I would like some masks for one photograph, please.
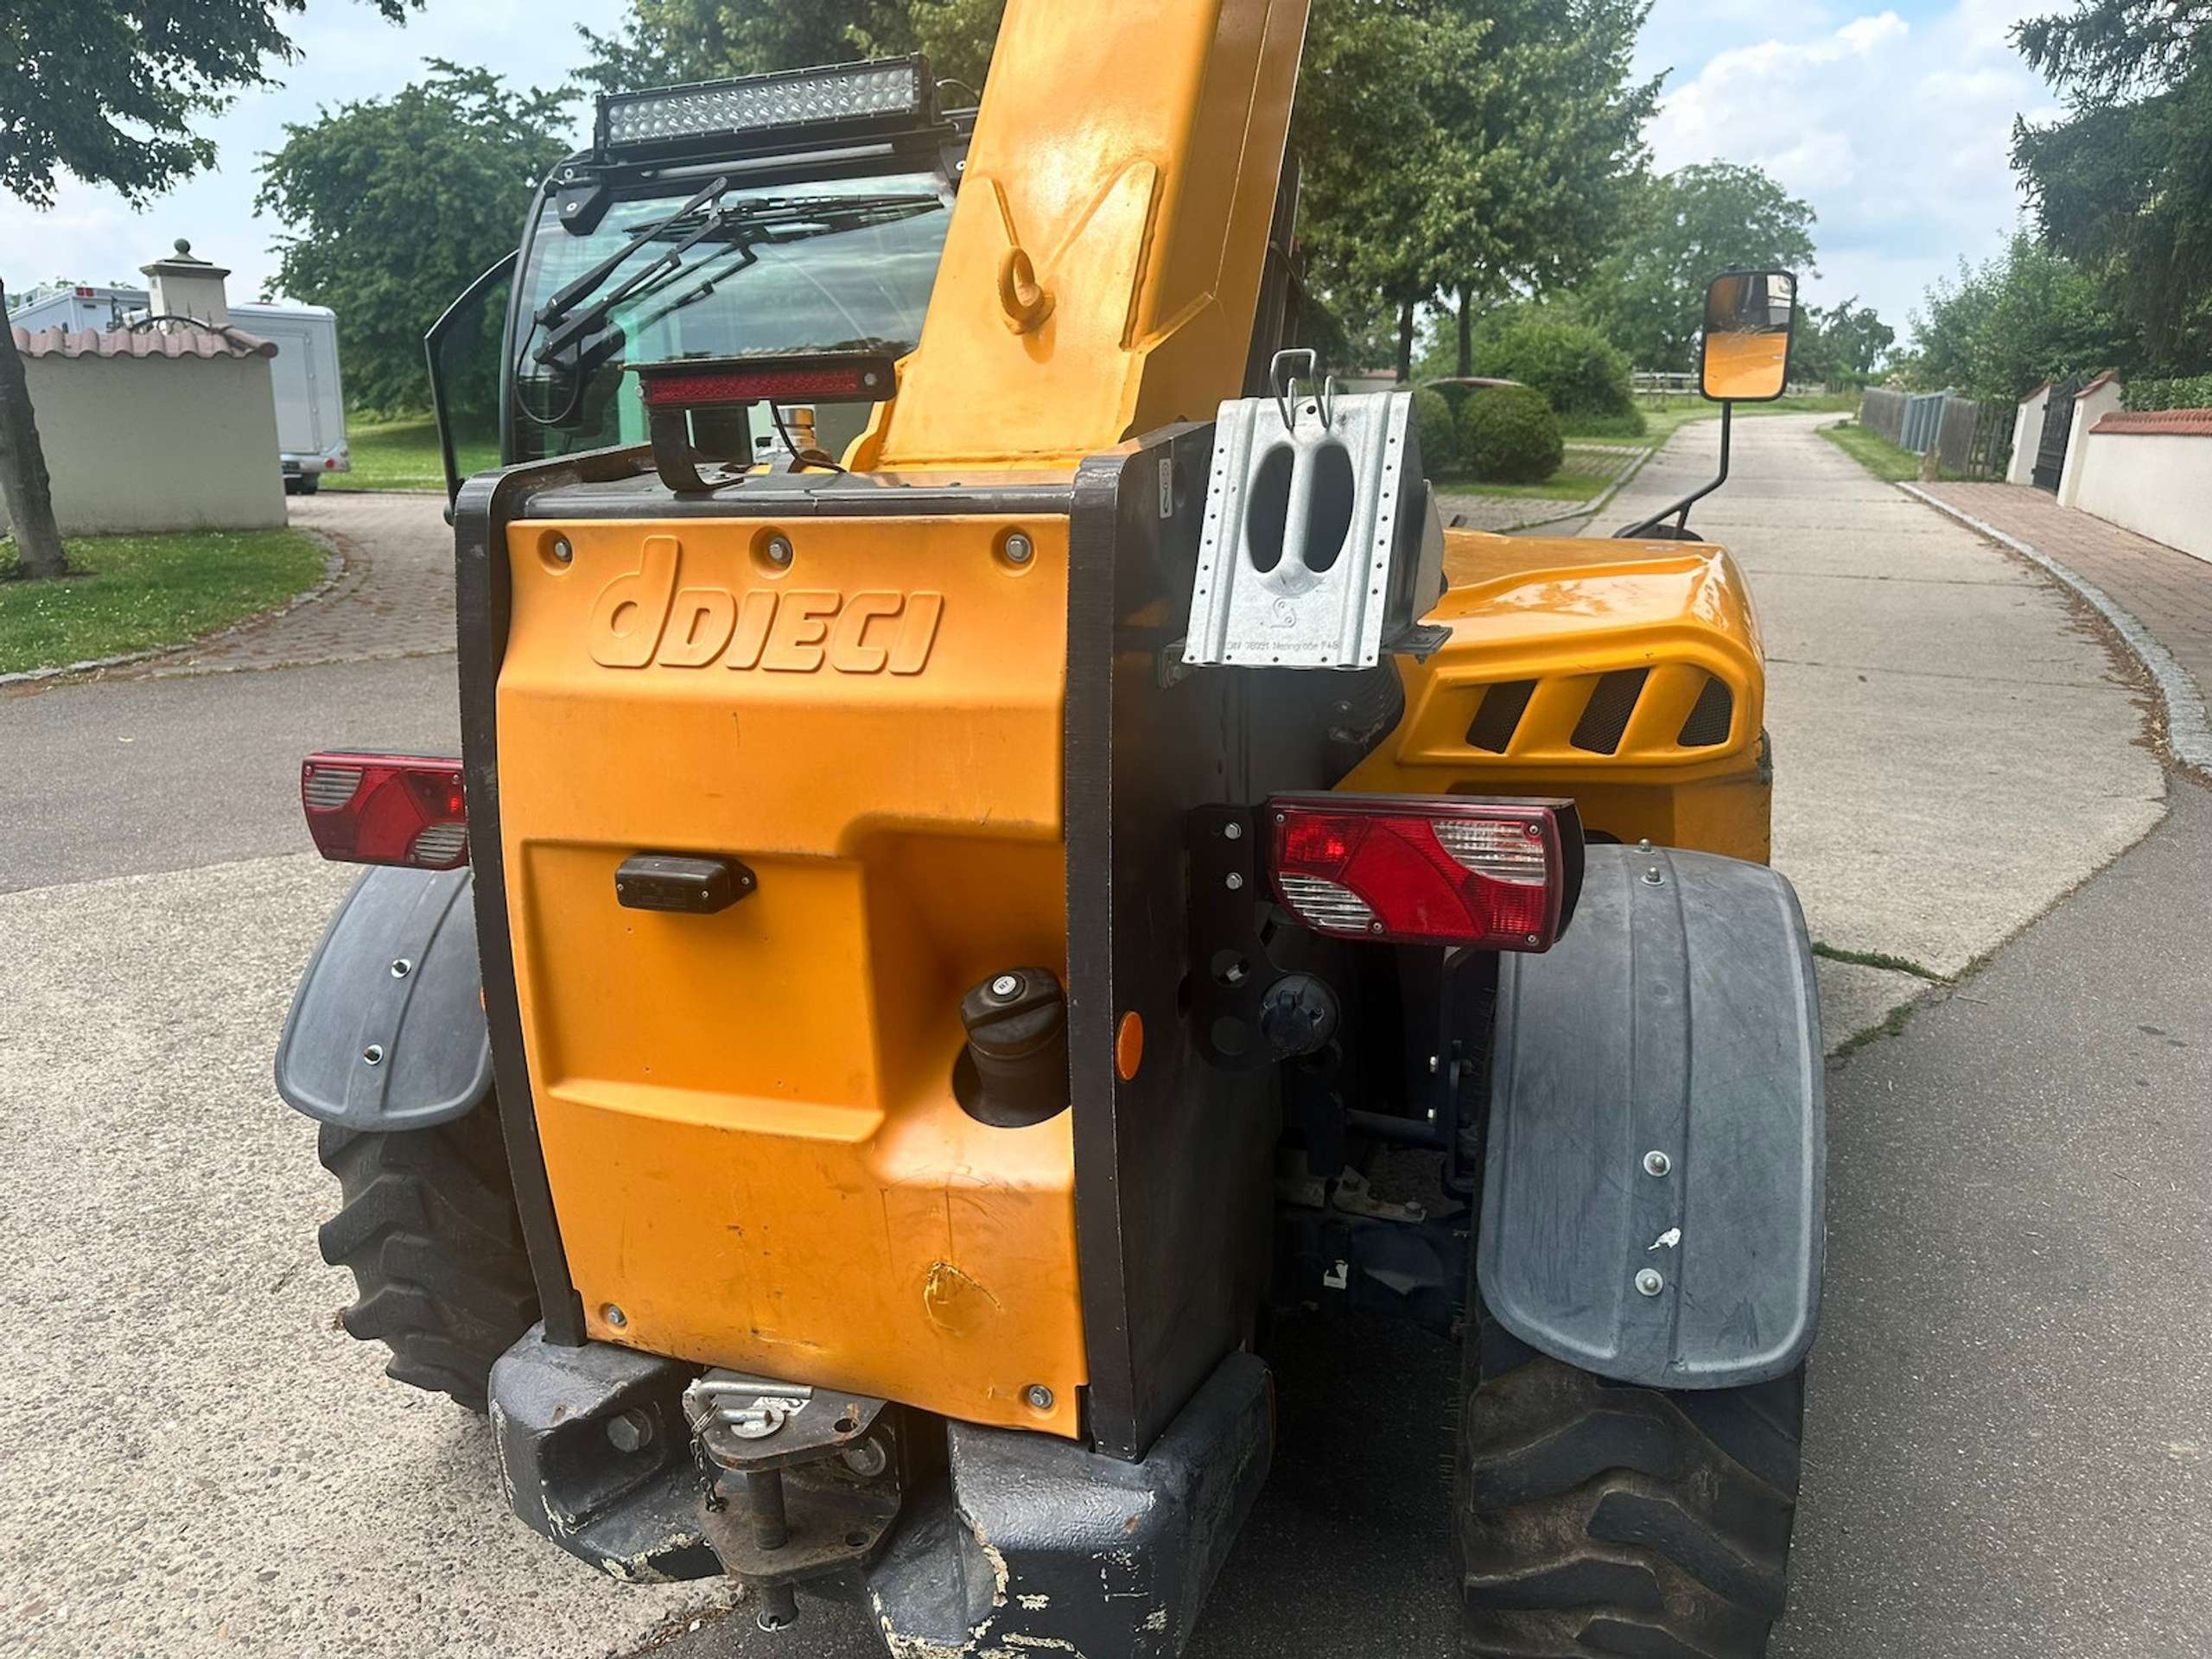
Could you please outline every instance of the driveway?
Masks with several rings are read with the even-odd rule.
[[[1797,1610],[1783,1640],[1800,1657],[2204,1651],[2202,1367],[2185,1339],[2205,1299],[2204,989],[2201,933],[2170,922],[2205,913],[2203,814],[2183,812],[2031,934],[2001,944],[2151,827],[2164,793],[2124,682],[2063,601],[1993,550],[1861,476],[1802,423],[1746,422],[1735,483],[1698,521],[1737,544],[1758,585],[1774,664],[1780,853],[1830,948],[1910,957],[1921,974],[1823,963],[1833,1035],[1910,996],[1931,1004],[1901,1039],[1872,1046],[1833,1075],[1834,1304],[1816,1369]],[[11,987],[0,1007],[0,1407],[16,1424],[0,1504],[0,1652],[596,1656],[673,1637],[670,1655],[854,1659],[877,1650],[864,1618],[809,1605],[806,1624],[773,1643],[739,1617],[685,1630],[719,1589],[630,1590],[598,1578],[507,1519],[480,1421],[383,1379],[376,1351],[332,1328],[351,1285],[315,1253],[334,1188],[313,1161],[313,1130],[274,1099],[268,1058],[292,983],[347,874],[300,853],[294,778],[300,753],[330,741],[451,747],[451,656],[384,657],[418,634],[378,625],[393,604],[434,614],[444,556],[436,502],[329,497],[296,504],[302,523],[334,510],[369,559],[353,603],[266,647],[273,669],[216,660],[0,701],[0,900]],[[1449,1651],[1446,1476],[1454,1354],[1410,1331],[1293,1332],[1280,1360],[1281,1458],[1192,1650],[1204,1656],[1443,1655]],[[1647,500],[1709,465],[1712,428],[1689,428],[1637,482]],[[2153,951],[2188,960],[2138,1007],[2127,963]],[[1934,980],[1993,948],[1987,969],[1956,987]]]

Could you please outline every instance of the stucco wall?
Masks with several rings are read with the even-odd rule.
[[[2120,410],[2124,398],[2124,385],[2109,373],[2090,383],[2076,397],[2067,457],[2058,487],[2057,498],[2062,506],[2076,507],[2082,505],[2080,498],[2087,461],[2087,436],[2105,415]]]
[[[2083,511],[2205,560],[2212,562],[2212,436],[2121,433],[2088,434],[2075,440],[2082,451],[2077,505]]]
[[[2011,462],[2007,474],[2007,482],[2023,486],[2031,485],[2050,388],[2048,383],[2018,405]]]
[[[283,526],[286,516],[270,365],[265,357],[63,357],[59,353],[26,359],[23,365],[53,486],[57,518],[63,535]]]

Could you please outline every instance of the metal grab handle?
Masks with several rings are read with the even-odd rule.
[[[1293,371],[1301,360],[1306,377],[1310,379],[1319,375],[1317,352],[1310,347],[1278,351],[1271,363],[1270,378],[1276,405],[1287,431],[1295,431],[1299,378]],[[1324,431],[1333,426],[1336,379],[1332,374],[1325,378],[1315,400]]]

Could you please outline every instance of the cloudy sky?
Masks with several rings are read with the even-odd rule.
[[[1661,168],[1716,159],[1760,164],[1817,208],[1821,276],[1808,296],[1823,304],[1855,293],[1899,327],[1930,279],[1949,273],[1960,254],[1982,257],[2009,235],[2019,207],[2005,156],[2015,112],[2047,112],[2049,95],[2010,48],[2006,31],[2018,16],[2057,8],[2057,0],[1901,0],[1878,10],[1840,0],[1658,0],[1638,51],[1644,73],[1669,71],[1664,107],[1649,136]],[[50,279],[137,282],[136,270],[183,235],[199,255],[233,267],[232,294],[257,294],[271,273],[277,226],[252,213],[257,157],[281,143],[283,124],[310,119],[318,105],[390,92],[413,77],[425,55],[494,66],[517,83],[556,85],[582,56],[575,23],[605,27],[619,10],[613,0],[434,0],[403,29],[345,0],[315,0],[293,29],[302,54],[279,89],[245,98],[213,126],[222,164],[137,213],[109,192],[65,181],[55,210],[42,213],[0,198],[0,274],[15,290]]]

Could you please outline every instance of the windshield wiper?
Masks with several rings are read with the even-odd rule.
[[[754,198],[708,213],[673,245],[585,309],[572,308],[648,241],[672,232],[725,185],[719,181],[680,209],[637,232],[626,246],[563,289],[537,314],[537,323],[550,329],[545,340],[531,355],[540,365],[550,366],[565,352],[600,328],[620,305],[671,280],[683,270],[683,255],[709,238],[728,234],[732,245],[748,246],[760,242],[791,242],[943,208],[941,199],[931,194],[799,198]]]

